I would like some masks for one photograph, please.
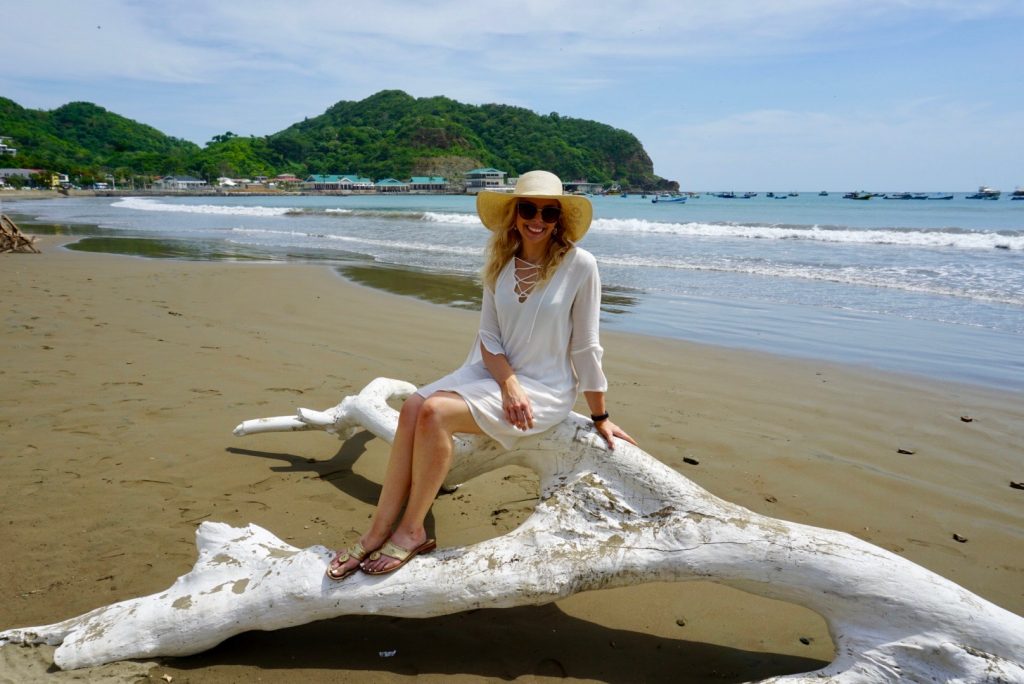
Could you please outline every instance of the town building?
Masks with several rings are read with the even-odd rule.
[[[589,182],[585,179],[580,179],[563,183],[563,188],[564,192],[574,194],[600,194],[603,190],[603,185],[600,183],[593,183]]]
[[[410,186],[408,184],[393,178],[388,178],[377,181],[376,186],[377,192],[382,193],[404,193],[409,192]]]
[[[409,182],[409,187],[410,191],[427,192],[432,192],[439,193],[445,191],[447,184],[445,178],[439,176],[419,177],[413,176]]]
[[[302,184],[305,189],[320,191],[368,191],[376,189],[371,179],[354,174],[315,174],[308,177]]]
[[[285,186],[298,185],[302,183],[302,180],[292,174],[287,173],[283,174],[278,174],[267,186]]]
[[[158,179],[153,183],[153,187],[157,189],[175,191],[193,191],[207,188],[207,181],[190,176],[167,176]]]
[[[0,155],[6,155],[13,156],[17,154],[17,149],[9,145],[9,142],[12,141],[12,138],[5,136],[0,136]]]
[[[470,194],[476,194],[483,190],[506,191],[510,189],[506,183],[507,172],[502,171],[492,168],[481,168],[468,171],[464,174],[466,192]]]
[[[29,180],[33,174],[39,173],[40,169],[14,168],[0,168],[0,178],[19,177]]]

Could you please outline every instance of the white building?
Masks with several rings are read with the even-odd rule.
[[[154,182],[153,187],[159,189],[177,191],[186,191],[203,189],[207,187],[207,181],[189,176],[166,176]]]
[[[507,172],[502,171],[492,168],[480,168],[466,172],[464,176],[466,192],[470,194],[477,194],[482,190],[505,191],[509,189],[506,183]]]

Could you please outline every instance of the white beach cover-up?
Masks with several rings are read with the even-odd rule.
[[[562,421],[571,410],[580,391],[607,391],[607,383],[601,364],[603,350],[599,342],[600,281],[595,257],[586,251],[574,246],[546,283],[538,284],[524,302],[520,303],[515,292],[514,259],[510,259],[499,275],[494,292],[484,286],[479,333],[464,365],[452,373],[416,391],[425,398],[437,391],[451,391],[463,396],[479,428],[507,449],[513,448],[518,438],[542,432]],[[499,386],[483,363],[480,347],[481,343],[491,353],[505,355],[530,400],[534,417],[534,427],[522,432],[505,419]]]

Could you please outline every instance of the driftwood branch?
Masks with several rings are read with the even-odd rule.
[[[13,221],[6,215],[0,213],[0,253],[9,252],[24,252],[39,253],[39,251],[35,246],[35,236],[25,236]]]
[[[509,463],[533,468],[541,478],[541,497],[533,514],[513,532],[464,548],[449,548],[416,559],[396,574],[376,577],[360,574],[336,584],[322,576],[333,553],[320,545],[298,550],[255,525],[240,529],[217,523],[202,523],[197,532],[198,559],[195,567],[164,592],[107,606],[57,624],[0,632],[0,643],[56,644],[55,663],[63,669],[78,668],[124,659],[194,654],[248,629],[271,630],[342,615],[377,614],[424,618],[476,608],[542,604],[582,591],[656,581],[711,580],[756,594],[802,605],[824,616],[836,647],[836,659],[821,671],[778,678],[774,681],[892,682],[904,681],[1024,682],[1024,619],[909,561],[847,534],[769,518],[717,498],[640,449],[622,442],[609,454],[587,420],[573,414],[561,424],[507,452],[487,438],[458,439],[451,479],[458,482]],[[320,412],[300,409],[297,415],[244,422],[235,429],[236,436],[272,431],[320,429],[344,437],[361,428],[391,442],[398,414],[386,401],[409,395],[415,387],[397,380],[378,379],[334,408]]]

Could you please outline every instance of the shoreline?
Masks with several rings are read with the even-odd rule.
[[[423,384],[461,364],[475,331],[477,314],[383,292],[309,265],[142,259],[59,249],[64,236],[41,237],[42,255],[1,255],[0,282],[14,295],[3,304],[4,335],[15,363],[4,368],[0,392],[6,448],[0,455],[0,509],[8,531],[0,542],[3,628],[54,622],[112,602],[161,590],[193,565],[195,526],[202,520],[260,524],[295,545],[340,547],[354,539],[372,508],[387,456],[386,444],[360,434],[342,444],[324,435],[299,433],[232,438],[230,430],[243,419],[290,413],[297,406],[324,409],[381,374]],[[769,516],[848,532],[921,564],[1013,612],[1024,613],[1024,493],[1008,485],[1022,479],[1018,448],[1024,441],[1024,411],[1016,394],[774,355],[615,332],[603,332],[610,409],[645,450],[715,494]],[[808,611],[705,582],[648,585],[577,595],[547,606],[466,613],[423,621],[382,618],[341,618],[276,632],[242,634],[201,655],[159,661],[148,673],[217,684],[258,677],[265,681],[423,678],[429,681],[484,679],[659,680],[687,671],[691,681],[741,681],[812,669],[833,656],[824,622]],[[531,510],[537,482],[527,470],[507,469],[467,482],[455,496],[439,496],[429,522],[443,547],[470,544],[513,529]],[[0,664],[28,679],[46,672],[47,650],[3,647]],[[133,682],[123,663],[95,672]]]
[[[781,357],[836,363],[856,368],[1010,392],[1024,391],[1024,366],[1018,357],[1019,336],[1007,332],[954,323],[865,312],[854,309],[816,307],[723,295],[716,297],[617,288],[606,284],[603,291],[602,324],[606,330],[741,350],[758,351]],[[54,234],[79,236],[68,249],[166,259],[226,261],[325,263],[335,266],[347,279],[385,291],[462,309],[479,309],[479,282],[472,276],[377,262],[369,258],[233,245],[220,240],[151,236],[82,223],[58,224],[43,223],[30,214],[14,213],[26,232],[39,235]]]
[[[208,191],[183,191],[150,189],[70,190],[64,192],[59,190],[21,189],[19,190],[0,190],[0,202],[5,199],[14,200],[107,197],[255,197],[298,196],[355,197],[398,195],[405,196],[473,196],[472,193],[442,192],[433,192],[422,190],[412,190],[399,193],[382,193],[375,190],[274,190],[270,189],[254,190],[234,190],[212,189]]]

